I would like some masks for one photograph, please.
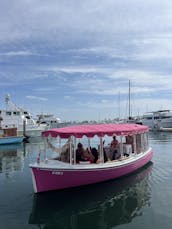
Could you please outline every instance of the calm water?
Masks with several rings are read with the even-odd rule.
[[[129,176],[117,180],[75,189],[35,194],[33,192],[31,176],[28,164],[34,160],[37,156],[38,151],[42,149],[43,143],[40,141],[23,145],[4,147],[0,146],[0,229],[7,229],[33,228],[52,229],[58,228],[70,229],[91,229],[128,228],[126,229],[142,228],[171,229],[172,221],[172,215],[171,211],[172,207],[172,133],[150,133],[149,137],[151,145],[154,151],[154,156],[152,162],[137,172]]]

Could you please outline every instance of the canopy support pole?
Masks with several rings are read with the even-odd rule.
[[[76,138],[74,136],[74,164],[76,164]]]
[[[100,138],[100,162],[103,163],[104,163],[104,159],[103,146],[103,140],[101,136]]]
[[[69,139],[69,143],[70,155],[70,164],[72,164],[72,135]]]
[[[44,145],[43,143],[44,147],[44,151],[43,149],[44,155],[44,160],[47,164],[48,159],[47,158],[47,145],[46,138],[44,136],[43,141]],[[41,149],[39,149],[40,151],[41,154]]]
[[[143,135],[144,134],[140,133],[140,139],[141,151],[142,153],[144,150],[143,139]]]
[[[136,141],[136,135],[134,133],[133,137],[134,145],[134,154],[138,153],[137,152]]]
[[[122,157],[123,155],[123,135],[121,135],[120,138],[120,153]]]
[[[88,148],[90,148],[90,138],[88,136]]]
[[[148,148],[148,141],[149,143],[148,138],[148,133],[147,132],[145,133],[146,137],[145,135],[146,139],[146,151]]]

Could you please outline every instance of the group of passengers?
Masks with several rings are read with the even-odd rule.
[[[84,149],[83,144],[79,142],[77,146],[76,153],[76,163],[83,162],[83,161],[87,161],[91,163],[98,163],[100,159],[100,144],[98,147],[98,151],[95,147],[93,148],[91,147]],[[113,136],[113,140],[111,142],[109,148],[108,146],[108,151],[104,146],[105,141],[103,141],[103,152],[104,162],[108,161],[109,160],[115,160],[120,158],[121,156],[119,152],[119,143],[115,136]]]
[[[85,149],[83,146],[83,144],[79,142],[77,145],[77,148],[75,152],[75,162],[77,163],[86,162],[93,163],[97,163],[101,162],[100,155],[100,145],[99,145],[97,150],[95,147],[89,147]],[[105,141],[103,141],[103,154],[104,162],[109,161],[116,160],[121,158],[121,153],[119,149],[119,142],[116,138],[116,136],[113,136],[113,140],[111,142],[108,146],[104,146]],[[70,160],[70,154],[69,139],[67,142],[61,149],[61,151],[59,148],[55,147],[47,140],[47,142],[50,148],[54,150],[52,151],[60,152],[59,157],[56,158],[64,162],[69,162]],[[128,141],[132,139],[127,138],[129,139],[127,140],[126,138],[126,143],[130,143],[130,144],[132,143]],[[74,152],[74,145],[72,151]],[[123,154],[126,156],[129,156],[127,155]]]

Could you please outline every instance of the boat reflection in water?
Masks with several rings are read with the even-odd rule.
[[[4,173],[7,177],[15,171],[22,170],[24,166],[24,149],[23,144],[11,144],[9,145],[1,145],[0,148],[0,173]]]
[[[82,228],[110,228],[114,226],[131,222],[134,217],[141,215],[143,211],[143,207],[150,204],[151,190],[149,184],[149,179],[151,172],[153,163],[150,162],[140,170],[126,177],[116,180],[98,184],[91,185],[83,187],[37,194],[34,195],[32,212],[29,219],[29,224],[34,224],[38,226],[38,228],[47,228],[51,229],[58,228],[73,228],[77,229]]]

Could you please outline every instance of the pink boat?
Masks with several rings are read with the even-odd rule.
[[[43,161],[39,155],[36,163],[30,164],[32,175],[33,185],[35,193],[40,192],[69,188],[78,186],[91,184],[121,177],[135,171],[145,165],[152,159],[153,153],[152,149],[148,144],[148,127],[146,126],[134,124],[98,124],[94,125],[88,125],[72,126],[48,130],[43,132],[42,136],[46,138],[49,147],[58,152],[58,157],[49,158],[45,157]],[[88,137],[88,148],[93,147],[89,144],[95,136],[99,137],[98,158],[95,162],[85,161],[78,161],[76,158],[76,149],[77,141],[80,142],[84,138]],[[117,149],[119,157],[115,160],[111,154],[111,148],[110,144],[104,146],[104,139],[105,139],[115,136],[119,141],[118,149]],[[50,137],[57,138],[59,147],[52,146],[49,140]],[[67,140],[66,144],[62,146],[61,140],[62,141],[66,140]],[[68,153],[68,157],[64,157],[63,152]]]

